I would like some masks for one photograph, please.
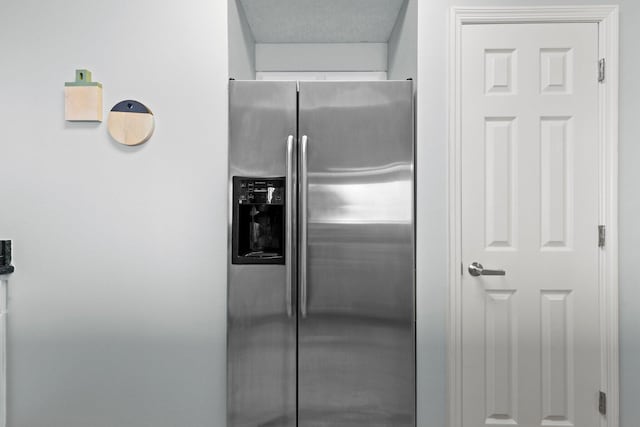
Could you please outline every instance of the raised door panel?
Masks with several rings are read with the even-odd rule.
[[[485,147],[485,232],[487,249],[495,250],[515,249],[517,245],[517,168],[517,121],[515,117],[487,117],[485,121],[485,135],[484,139]]]

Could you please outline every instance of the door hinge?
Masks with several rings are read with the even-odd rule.
[[[607,410],[606,393],[601,391],[599,393],[599,410],[600,414],[605,415],[606,415]]]
[[[601,248],[605,247],[606,239],[606,226],[604,225],[599,225],[598,228],[598,246]]]
[[[603,58],[599,60],[598,65],[598,81],[601,83],[605,81],[606,62],[604,58]]]

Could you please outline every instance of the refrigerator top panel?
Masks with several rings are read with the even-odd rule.
[[[376,81],[371,82],[300,82],[300,122],[299,137],[308,139],[309,184],[309,223],[393,224],[413,225],[414,128],[413,121],[413,81]]]
[[[229,81],[229,158],[230,176],[265,177],[285,176],[286,141],[289,136],[296,137],[297,83],[292,81],[278,82],[248,81]]]

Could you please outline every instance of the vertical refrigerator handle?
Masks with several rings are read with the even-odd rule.
[[[295,154],[294,139],[293,135],[289,135],[286,144],[286,177],[285,200],[286,207],[285,220],[285,233],[286,237],[285,248],[286,280],[286,306],[288,318],[292,316],[294,311],[293,288],[295,282],[293,265],[295,261],[294,256],[295,250],[294,227],[294,210],[295,172],[294,168],[295,162]]]
[[[303,318],[307,316],[307,237],[308,205],[308,163],[307,158],[308,138],[305,134],[301,139],[300,180],[300,262],[299,266],[300,270],[300,311]]]

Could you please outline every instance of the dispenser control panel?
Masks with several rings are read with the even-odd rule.
[[[284,205],[284,180],[279,178],[275,179],[237,178],[238,192],[238,198],[237,202],[241,204],[257,204]]]

